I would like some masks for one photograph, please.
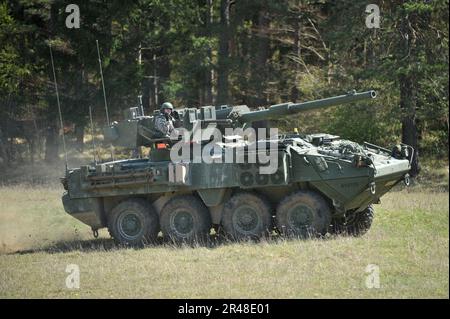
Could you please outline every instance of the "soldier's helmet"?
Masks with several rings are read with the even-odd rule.
[[[173,106],[170,102],[166,102],[162,104],[160,110],[161,111],[163,111],[165,109],[169,109],[173,111],[174,107]]]

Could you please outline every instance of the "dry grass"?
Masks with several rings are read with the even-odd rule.
[[[393,192],[384,197],[381,205],[376,206],[376,219],[370,232],[361,238],[334,237],[324,240],[275,240],[258,243],[230,243],[205,247],[185,247],[177,248],[166,245],[155,246],[137,250],[116,248],[108,238],[105,231],[100,232],[103,239],[92,240],[90,229],[64,213],[60,201],[61,190],[51,187],[0,187],[0,236],[2,253],[0,257],[0,298],[49,298],[57,297],[80,298],[92,297],[157,298],[346,298],[448,298],[449,280],[449,219],[448,192],[435,193],[418,189]],[[67,264],[79,264],[81,275],[81,288],[72,290],[65,287]],[[368,290],[365,285],[366,276],[365,269],[368,264],[379,265],[381,288]],[[23,253],[10,253],[19,250]]]

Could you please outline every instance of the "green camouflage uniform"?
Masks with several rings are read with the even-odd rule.
[[[170,135],[175,129],[172,117],[170,116],[166,116],[166,115],[162,113],[155,117],[155,121],[154,128],[164,136],[170,136]]]

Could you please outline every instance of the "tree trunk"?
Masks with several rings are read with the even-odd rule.
[[[6,142],[5,144],[6,139],[3,134],[2,131],[1,126],[0,129],[0,168],[8,166],[8,158],[6,148]]]
[[[221,0],[220,7],[220,22],[221,28],[219,38],[218,66],[217,98],[217,104],[227,104],[229,99],[228,94],[228,90],[229,62],[229,47],[230,11],[230,0]]]
[[[88,109],[89,102],[86,98],[87,94],[87,86],[85,86],[87,76],[86,78],[85,66],[82,58],[81,63],[78,80],[76,83],[78,87],[76,90],[75,97],[76,97],[75,101],[74,109],[79,109],[81,112],[80,116],[76,118],[75,127],[76,147],[80,152],[84,152],[84,129],[86,125],[86,114],[89,114]]]
[[[5,99],[0,99],[0,103],[6,107],[0,109],[0,159],[1,157],[0,163],[0,167],[5,167],[9,166],[10,162],[10,155],[8,151],[8,141],[7,128],[8,118],[11,111],[11,94],[8,94],[8,97]]]
[[[418,157],[419,153],[418,146],[418,134],[416,112],[416,90],[414,80],[411,76],[400,76],[400,105],[403,111],[404,116],[402,122],[402,142],[411,146],[414,148],[414,155],[412,159],[411,170],[411,176],[417,176],[420,170],[419,160]]]
[[[54,90],[50,92],[47,98],[47,102],[49,107],[49,112],[47,113],[49,125],[46,130],[45,151],[45,161],[49,162],[53,162],[57,160],[58,156],[58,135],[57,114],[56,108],[57,109],[55,94]],[[58,6],[52,2],[50,10],[50,18],[49,27],[50,35],[52,36],[55,34],[58,11]],[[48,76],[52,83],[54,80],[51,65],[48,68]]]
[[[205,96],[204,100],[205,104],[209,105],[213,105],[213,96],[212,92],[213,78],[213,70],[210,66],[205,72],[205,86],[204,88],[205,92],[204,96]],[[212,0],[207,0],[206,21],[206,35],[210,38],[212,37],[211,30],[213,23],[213,5]],[[212,61],[212,48],[208,48],[208,55],[209,61]]]
[[[294,23],[295,29],[296,27],[296,32],[294,32],[294,48],[296,57],[297,57],[300,62],[302,54],[301,49],[301,28],[300,13],[299,16],[295,18],[296,22]],[[291,100],[295,102],[296,101],[298,101],[300,93],[298,89],[298,84],[300,76],[300,63],[298,62],[296,63],[295,64],[295,68],[294,83],[291,90]],[[299,10],[301,10],[300,7]]]
[[[257,22],[258,28],[257,45],[256,50],[255,63],[252,70],[255,88],[256,97],[255,102],[257,106],[259,106],[267,104],[267,100],[264,92],[266,87],[267,77],[266,75],[268,74],[267,65],[268,54],[270,43],[268,32],[270,21],[267,12],[265,8],[261,8],[258,14],[258,18]]]
[[[153,101],[151,104],[151,92],[150,79],[145,77],[146,78],[143,78],[141,83],[142,89],[142,102],[144,110],[144,112],[150,112],[150,114],[153,112],[151,112],[154,108],[150,105],[153,105]],[[146,74],[148,73],[143,73]]]
[[[157,55],[158,59],[156,64],[158,65],[157,72],[159,76],[158,81],[159,88],[158,89],[158,98],[159,104],[158,106],[165,102],[169,97],[164,91],[164,83],[170,79],[170,74],[171,72],[169,52],[168,47],[165,43],[161,43],[161,48]],[[170,24],[170,19],[169,17],[163,18],[161,22],[165,30],[170,30],[171,25]]]
[[[157,110],[158,110],[160,106],[160,105],[165,102],[161,102],[159,90],[159,85],[161,78],[158,72],[159,72],[157,64],[158,58],[156,54],[152,54],[153,69],[153,73],[152,78],[148,79],[152,81],[150,82],[149,83],[149,87],[152,93],[151,95],[152,97],[152,103],[153,107],[152,111]]]
[[[34,156],[36,152],[36,142],[35,138],[32,138],[28,140],[29,148],[29,159],[31,164],[35,163],[34,162]]]
[[[400,106],[403,112],[402,129],[402,142],[411,146],[414,148],[414,155],[412,159],[410,175],[414,177],[417,176],[420,170],[419,159],[418,131],[416,114],[417,104],[417,86],[415,72],[415,61],[417,58],[416,41],[416,37],[412,29],[415,24],[416,16],[412,14],[404,17],[400,24],[400,31],[402,35],[401,52],[402,57],[407,57],[408,69],[404,73],[399,76],[400,94]]]
[[[53,122],[47,129],[46,135],[45,148],[45,161],[50,162],[50,163],[55,161],[58,157],[58,136],[59,136],[57,127]]]
[[[77,149],[81,152],[85,151],[84,150],[84,125],[80,124],[76,124],[75,127],[76,145]]]

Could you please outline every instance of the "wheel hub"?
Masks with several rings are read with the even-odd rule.
[[[194,220],[192,216],[189,212],[185,211],[180,211],[176,213],[175,212],[173,219],[173,225],[176,232],[182,235],[186,235],[190,233],[193,230],[194,226]]]
[[[313,221],[314,216],[313,211],[311,208],[303,204],[300,204],[293,208],[289,213],[288,218],[289,224],[293,227],[297,229],[300,229],[311,226]]]
[[[246,205],[237,209],[233,217],[233,223],[235,227],[236,228],[240,230],[245,232],[249,232],[253,230],[257,227],[258,223],[258,216],[254,209],[251,207]]]
[[[138,237],[142,229],[142,225],[140,220],[139,218],[135,213],[129,212],[130,213],[121,214],[123,215],[119,217],[118,224],[119,231],[122,235],[124,237],[128,239],[133,239]]]

